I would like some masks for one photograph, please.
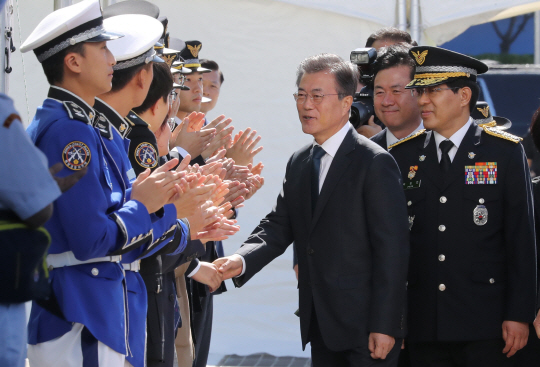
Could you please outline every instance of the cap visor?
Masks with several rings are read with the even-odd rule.
[[[157,55],[159,54],[155,54],[152,60],[152,61],[156,63],[165,63],[165,62],[162,58]]]
[[[202,103],[207,103],[213,100],[207,97],[202,97],[201,102]]]
[[[85,41],[83,42],[96,42],[109,41],[124,37],[124,35],[122,34],[107,31],[97,36],[92,38]]]
[[[206,68],[200,67],[199,66],[196,70],[197,72],[202,73],[207,73],[213,71],[211,70]]]
[[[512,122],[508,119],[503,117],[495,116],[493,116],[494,121],[497,123],[497,128],[504,130],[508,129],[512,126]]]
[[[190,88],[186,86],[175,83],[173,83],[173,89],[188,90],[190,90]]]

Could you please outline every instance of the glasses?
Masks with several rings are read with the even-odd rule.
[[[297,104],[302,104],[306,102],[308,96],[313,103],[317,105],[320,104],[325,96],[336,95],[340,95],[339,93],[335,94],[313,94],[313,95],[306,93],[303,92],[299,93],[294,93],[293,96]]]
[[[177,98],[178,94],[177,92],[173,90],[169,95],[168,100],[169,104],[172,105]]]
[[[411,91],[411,95],[414,97],[420,98],[421,96],[426,95],[430,98],[434,97],[442,91],[445,90],[455,90],[460,89],[459,87],[447,88],[441,88],[439,87],[435,88],[431,87],[428,87],[424,88],[412,88]]]
[[[167,124],[168,124],[171,131],[173,131],[174,130],[176,126],[176,122],[174,117],[167,119]]]

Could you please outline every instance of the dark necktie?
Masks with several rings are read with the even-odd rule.
[[[319,194],[319,185],[320,165],[320,161],[322,157],[326,154],[325,150],[319,145],[314,145],[312,153],[312,164],[311,187],[312,211],[313,213],[317,202]]]
[[[443,140],[439,145],[440,150],[441,148],[442,155],[441,153],[440,167],[442,171],[446,173],[450,170],[451,165],[451,161],[448,153],[449,153],[450,149],[455,145],[449,140]]]

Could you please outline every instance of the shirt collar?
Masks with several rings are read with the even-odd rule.
[[[101,112],[108,120],[111,124],[118,132],[122,138],[126,138],[126,137],[131,129],[129,125],[115,109],[102,100],[96,97],[95,107],[96,111]]]
[[[348,121],[340,130],[324,142],[321,146],[325,151],[328,154],[333,157],[337,154],[336,153],[344,139],[351,125]],[[314,139],[313,145],[319,145]]]
[[[388,147],[393,144],[400,140],[401,139],[396,138],[394,134],[387,128],[386,129],[386,139],[387,147]],[[422,119],[420,122],[420,123],[417,128],[408,135],[406,136],[409,136],[424,128]]]
[[[83,110],[89,118],[92,123],[95,116],[95,112],[93,108],[89,105],[81,98],[79,96],[68,90],[57,86],[50,86],[47,97],[61,102],[68,101],[73,102]]]
[[[452,141],[452,142],[456,148],[460,148],[459,147],[469,128],[472,122],[472,118],[470,116],[466,124],[452,135],[448,140]],[[443,141],[448,139],[434,131],[434,135],[436,146],[439,147],[439,144]]]

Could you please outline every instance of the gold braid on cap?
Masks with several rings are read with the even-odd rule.
[[[416,79],[437,78],[445,78],[445,79],[453,77],[465,77],[469,78],[470,77],[470,73],[460,72],[447,72],[443,73],[431,73],[417,74],[413,77]]]

